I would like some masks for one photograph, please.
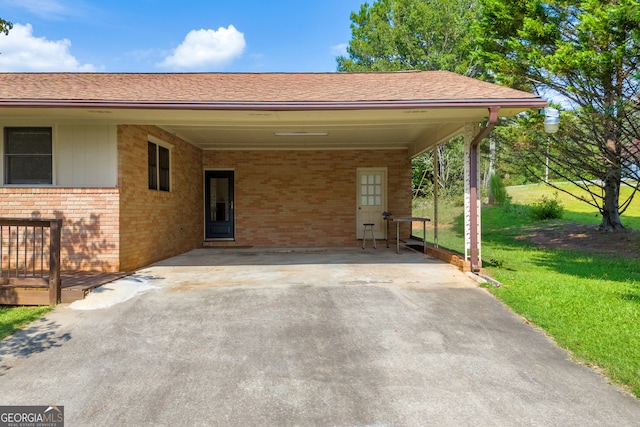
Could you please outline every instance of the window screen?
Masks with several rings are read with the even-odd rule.
[[[52,184],[52,130],[49,126],[45,128],[27,127],[5,128],[4,158],[5,174],[5,184]]]

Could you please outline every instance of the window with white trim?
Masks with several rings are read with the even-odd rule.
[[[148,140],[148,172],[149,184],[148,188],[152,190],[166,191],[170,191],[170,149],[164,146]]]
[[[52,127],[5,127],[4,132],[4,184],[32,185],[53,184],[52,138]]]

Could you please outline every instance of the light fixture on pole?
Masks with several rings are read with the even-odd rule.
[[[545,108],[544,111],[545,116],[544,125],[544,129],[546,133],[551,134],[555,133],[559,130],[560,117],[560,113],[558,109],[552,108]]]
[[[548,134],[547,143],[547,149],[545,163],[545,183],[549,183],[549,160],[550,138],[550,134],[556,133],[559,129],[560,117],[560,113],[558,109],[552,108],[545,108],[544,111],[545,116],[544,125],[544,131]]]

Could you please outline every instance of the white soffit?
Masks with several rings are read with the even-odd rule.
[[[486,107],[441,107],[439,108],[331,110],[272,111],[266,110],[194,110],[91,108],[0,108],[0,121],[10,124],[33,124],[35,120],[49,123],[124,124],[156,125],[205,150],[344,149],[408,149],[410,157],[416,155],[462,131],[465,123],[482,121],[489,115]],[[500,111],[500,116],[512,116],[522,111],[522,108],[507,108]],[[279,136],[275,133],[310,133],[327,133],[327,135],[295,135]]]

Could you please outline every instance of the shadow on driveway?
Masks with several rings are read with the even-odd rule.
[[[45,352],[53,348],[60,347],[72,338],[69,333],[57,333],[60,326],[57,322],[50,320],[45,316],[32,323],[26,328],[20,330],[0,342],[0,376],[3,376],[11,367],[11,363],[6,359],[13,358],[27,358],[33,355]]]

